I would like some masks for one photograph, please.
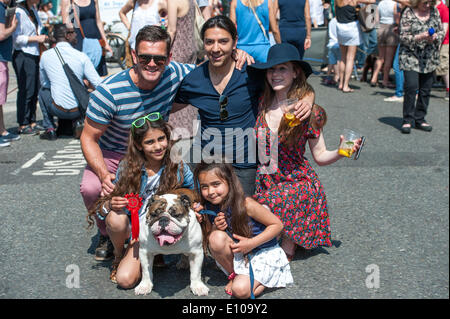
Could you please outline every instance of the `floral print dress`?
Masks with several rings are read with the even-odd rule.
[[[283,231],[286,236],[305,249],[311,249],[320,246],[331,246],[331,232],[326,198],[323,187],[317,175],[304,155],[308,138],[319,138],[320,130],[314,128],[305,120],[301,125],[305,125],[304,132],[297,144],[290,147],[278,141],[278,162],[271,167],[269,171],[265,171],[266,167],[261,164],[258,165],[256,180],[256,191],[254,197],[259,203],[269,206],[271,210],[283,223],[284,227]],[[255,124],[255,129],[264,128],[260,131],[265,133],[266,143],[266,155],[269,156],[270,138],[270,130],[264,117],[261,113]],[[262,136],[257,134],[257,138],[263,138]],[[270,174],[263,174],[266,172],[274,172]]]

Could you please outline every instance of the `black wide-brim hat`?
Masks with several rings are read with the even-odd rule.
[[[288,43],[282,43],[280,44],[275,44],[270,48],[268,53],[267,62],[263,63],[256,63],[248,66],[253,68],[263,70],[268,69],[276,65],[292,61],[298,62],[304,73],[307,79],[313,72],[313,71],[309,63],[301,60],[299,53],[296,47]]]

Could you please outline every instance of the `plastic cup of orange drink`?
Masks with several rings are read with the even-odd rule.
[[[359,134],[349,129],[344,129],[343,134],[344,138],[339,147],[338,152],[341,156],[345,156],[346,157],[351,158],[353,154],[353,146],[355,145],[355,141],[360,138]]]
[[[294,114],[295,108],[295,106],[298,101],[298,99],[286,99],[279,102],[279,105],[284,114],[283,116],[286,123],[289,127],[294,127],[300,124],[300,120],[296,118]]]

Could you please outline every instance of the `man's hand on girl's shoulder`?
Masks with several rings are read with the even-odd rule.
[[[238,49],[235,49],[232,54],[232,58],[236,61],[236,69],[241,70],[245,63],[248,65],[254,64],[255,62],[254,58],[246,52],[242,50]]]

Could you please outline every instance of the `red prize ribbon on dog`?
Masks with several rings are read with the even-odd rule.
[[[130,193],[132,194],[127,194],[124,196],[128,201],[128,205],[125,207],[130,211],[131,215],[131,223],[132,239],[138,240],[139,238],[139,210],[141,207],[143,203],[142,202],[142,198],[137,194]]]

